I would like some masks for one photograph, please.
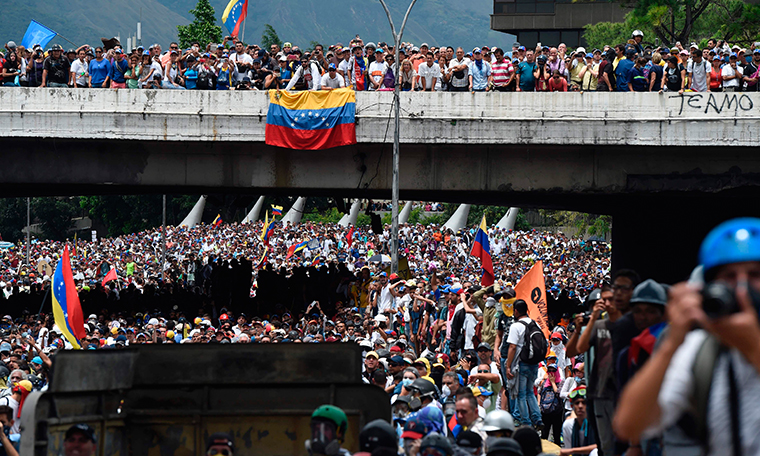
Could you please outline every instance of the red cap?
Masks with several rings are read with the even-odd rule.
[[[553,332],[550,338],[555,338],[562,339],[562,337],[561,333],[557,332]]]
[[[450,360],[448,355],[444,353],[439,353],[441,354],[437,354],[436,357],[437,359],[443,362],[443,364],[447,364],[451,361]]]
[[[398,278],[399,277],[396,273],[392,273],[389,277],[390,280],[393,280]]]
[[[404,351],[399,347],[394,345],[394,346],[391,347],[390,350],[391,353],[400,353]]]

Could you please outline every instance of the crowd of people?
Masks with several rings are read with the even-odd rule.
[[[372,91],[392,90],[398,84],[403,91],[619,91],[655,92],[760,91],[760,41],[747,48],[712,39],[702,48],[695,43],[653,47],[645,44],[643,32],[635,30],[628,41],[591,49],[579,47],[570,51],[565,44],[527,48],[516,42],[508,49],[486,46],[466,50],[460,47],[404,44],[398,48],[399,62],[395,62],[397,49],[384,42],[365,42],[358,36],[345,45],[338,43],[326,47],[318,43],[310,50],[303,50],[289,42],[271,45],[268,50],[227,35],[221,43],[193,43],[184,50],[174,41],[165,52],[160,44],[127,50],[109,40],[109,46],[82,46],[65,50],[57,43],[46,50],[35,44],[29,50],[9,40],[5,45],[6,53],[0,59],[2,83],[6,86],[206,90],[331,90],[343,87]]]
[[[591,244],[559,234],[491,230],[494,263],[501,266],[495,284],[480,287],[478,269],[464,254],[473,231],[441,232],[435,227],[403,226],[401,248],[410,260],[409,279],[385,272],[380,264],[366,263],[367,255],[387,251],[387,230],[378,234],[360,228],[347,237],[343,228],[310,224],[278,228],[269,239],[273,257],[286,278],[307,264],[306,276],[325,269],[332,297],[300,306],[282,302],[273,314],[233,311],[222,300],[188,313],[177,307],[136,312],[122,308],[120,294],[156,272],[155,231],[77,246],[94,257],[73,265],[82,292],[108,295],[111,305],[88,316],[83,347],[92,350],[117,349],[141,344],[244,343],[357,343],[362,349],[364,382],[387,393],[393,419],[370,422],[361,429],[349,429],[345,412],[329,404],[317,408],[312,416],[312,437],[306,444],[310,455],[349,454],[340,447],[348,433],[358,434],[361,454],[535,456],[557,444],[559,454],[656,455],[684,449],[709,454],[758,454],[760,440],[753,431],[760,423],[756,408],[746,406],[760,389],[760,297],[760,219],[745,218],[728,221],[715,228],[701,244],[699,266],[688,283],[667,286],[622,268],[609,275],[608,244]],[[45,389],[55,353],[70,346],[46,312],[3,317],[0,376],[8,384],[0,396],[0,424],[11,428],[9,441],[0,436],[1,444],[13,446],[15,418],[29,391]],[[260,225],[226,225],[171,230],[166,280],[208,292],[210,287],[192,266],[197,258],[205,267],[212,256],[224,261],[252,255],[247,249]],[[546,335],[515,288],[525,270],[540,259],[544,262],[549,306]],[[122,284],[97,285],[104,257],[125,272]],[[209,454],[235,454],[234,437],[217,433],[209,439]],[[66,434],[66,444],[85,446],[95,441],[91,428],[79,424]],[[34,255],[55,257],[62,245],[37,243]],[[305,238],[320,239],[309,259],[304,249],[287,257]],[[329,263],[335,255],[338,267],[313,265],[311,258],[324,256]],[[266,267],[252,273],[253,282],[263,282]],[[38,284],[44,287],[47,279],[28,277]]]

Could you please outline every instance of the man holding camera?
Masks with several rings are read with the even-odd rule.
[[[635,440],[664,432],[665,452],[677,437],[680,450],[691,448],[695,454],[760,454],[760,409],[754,403],[760,392],[760,325],[758,318],[760,279],[760,218],[742,218],[725,222],[711,231],[702,243],[699,256],[706,285],[701,287],[692,283],[682,283],[670,288],[667,310],[670,323],[669,330],[645,365],[629,383],[621,395],[614,425],[619,437]]]

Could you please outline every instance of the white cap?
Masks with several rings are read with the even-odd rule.
[[[158,319],[154,318],[151,318],[148,322],[149,325],[154,325],[154,326],[159,324],[159,323]]]

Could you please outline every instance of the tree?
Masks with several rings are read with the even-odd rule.
[[[214,8],[210,5],[209,0],[198,0],[195,9],[189,11],[196,17],[192,23],[186,26],[177,26],[178,30],[178,36],[181,48],[188,48],[192,43],[197,41],[203,49],[207,43],[219,43],[222,39],[222,30],[221,26],[216,25],[216,21]]]
[[[66,197],[62,198],[54,197],[47,197],[43,198],[33,198],[31,209],[35,219],[40,222],[42,231],[45,237],[54,240],[63,240],[67,238],[72,224],[72,218],[78,214],[79,210],[79,197]]]
[[[22,230],[26,224],[26,213],[27,211],[26,198],[4,198],[0,200],[0,233],[3,241],[15,242],[24,237]]]
[[[261,40],[263,48],[269,50],[273,44],[280,46],[282,42],[277,34],[276,30],[269,24],[265,24],[264,29]]]

